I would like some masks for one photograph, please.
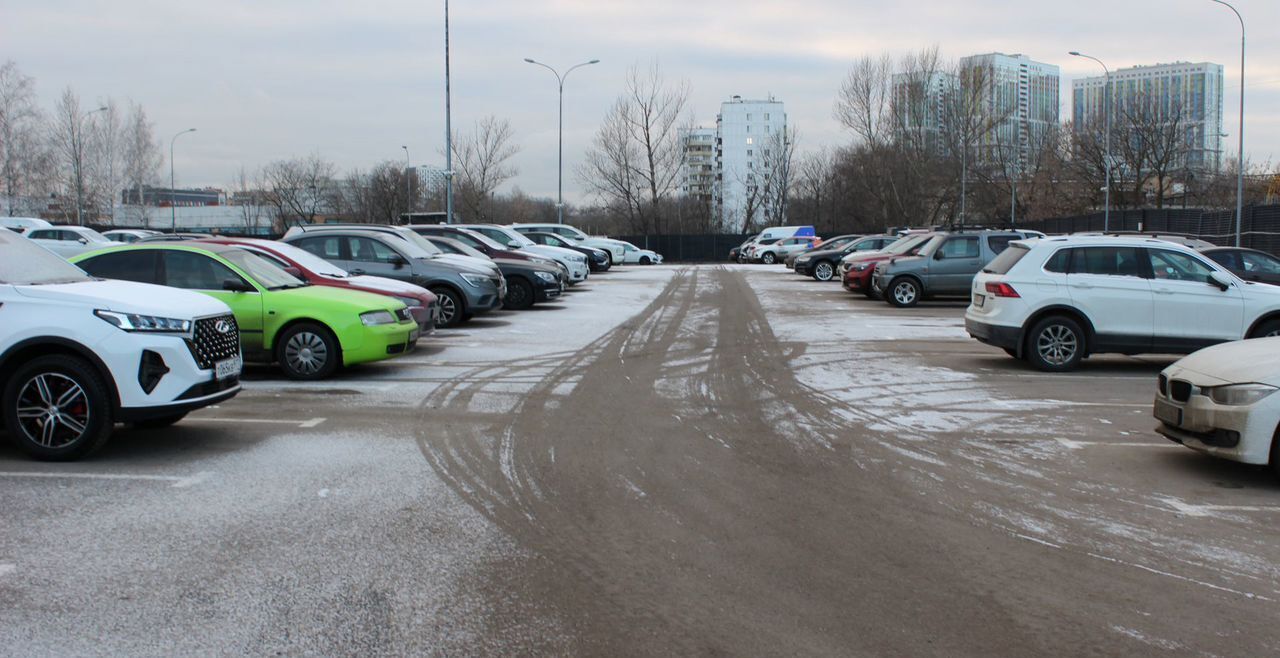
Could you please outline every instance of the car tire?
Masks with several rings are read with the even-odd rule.
[[[919,302],[921,294],[920,284],[911,278],[904,275],[891,280],[885,292],[885,298],[889,304],[899,308],[908,308],[913,307]]]
[[[87,456],[102,446],[110,436],[114,425],[109,389],[94,366],[82,358],[66,355],[49,355],[36,358],[20,366],[5,388],[0,402],[5,426],[10,438],[19,448],[36,459],[52,461],[69,461]],[[18,409],[28,409],[27,418],[20,417]],[[58,414],[51,425],[47,414],[51,412]],[[31,415],[38,410],[44,412],[38,416]]]
[[[772,252],[767,252],[761,256],[761,262],[767,265],[771,265],[776,263],[776,255]]]
[[[1273,439],[1269,459],[1268,466],[1275,477],[1280,478],[1280,426],[1278,426],[1273,434]]]
[[[173,425],[185,418],[187,413],[176,414],[134,422],[132,425],[136,428],[141,429],[162,429]]]
[[[644,265],[648,265],[652,264],[651,259],[647,256],[641,256],[639,260],[639,264]]]
[[[504,299],[504,307],[514,310],[524,310],[533,306],[534,302],[534,291],[532,286],[529,282],[522,279],[512,278],[508,280],[507,293]]]
[[[1016,348],[1002,348],[1005,353],[1009,356],[1013,358],[1018,359],[1018,354]]]
[[[464,313],[462,300],[458,294],[447,288],[441,287],[429,288],[438,297],[439,313],[437,327],[444,328],[450,328],[458,326],[463,320]]]
[[[812,271],[812,275],[815,280],[824,282],[832,280],[835,275],[835,269],[833,263],[823,260],[813,265]]]
[[[340,346],[335,336],[324,326],[313,323],[301,323],[290,326],[279,336],[276,346],[276,359],[287,378],[297,380],[320,380],[332,375],[341,363],[341,353]]]
[[[1086,349],[1086,335],[1078,322],[1061,314],[1040,319],[1027,334],[1024,357],[1039,370],[1050,372],[1066,372],[1074,369],[1083,357]]]
[[[1250,333],[1249,338],[1260,338],[1265,337],[1280,336],[1280,320],[1269,320],[1260,324]]]

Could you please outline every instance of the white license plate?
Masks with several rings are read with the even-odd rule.
[[[973,304],[975,308],[983,308],[985,301],[985,295],[979,294],[975,294],[973,300]]]
[[[1159,420],[1171,426],[1178,427],[1182,425],[1182,416],[1183,410],[1177,406],[1160,399],[1155,399],[1153,414]]]
[[[233,358],[220,361],[215,364],[215,380],[223,380],[239,376],[243,368],[243,362],[242,357],[238,356]]]

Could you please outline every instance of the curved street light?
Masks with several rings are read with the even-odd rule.
[[[176,233],[175,177],[174,158],[174,143],[178,137],[187,133],[196,132],[195,127],[178,132],[171,138],[171,152],[170,156],[171,172],[170,200],[171,212],[171,232]]]
[[[558,182],[557,205],[557,223],[563,224],[563,198],[562,194],[563,188],[562,184],[563,172],[563,94],[565,80],[572,71],[583,66],[597,64],[601,60],[595,59],[575,65],[567,69],[562,76],[555,68],[530,58],[525,58],[524,61],[550,70],[556,77],[558,83],[559,101],[559,126],[558,149]]]
[[[1075,51],[1070,51],[1069,55],[1090,59],[1101,65],[1105,73],[1104,103],[1105,149],[1104,159],[1105,179],[1104,204],[1104,232],[1109,231],[1109,217],[1110,205],[1109,200],[1111,184],[1110,179],[1111,167],[1111,133],[1112,93],[1109,68],[1098,58]]]
[[[1240,23],[1241,35],[1240,76],[1240,103],[1238,141],[1238,165],[1236,205],[1236,235],[1235,246],[1240,248],[1241,244],[1242,209],[1243,203],[1243,182],[1244,160],[1243,146],[1244,140],[1244,96],[1245,74],[1245,26],[1241,14],[1230,4],[1221,0],[1210,0],[1228,8],[1235,14]]]

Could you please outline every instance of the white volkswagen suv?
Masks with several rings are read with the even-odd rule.
[[[1216,343],[1280,334],[1280,287],[1245,282],[1217,264],[1186,247],[1152,238],[1066,236],[1014,242],[975,277],[965,320],[967,333],[980,341],[995,345],[1045,371],[1072,370],[1082,358],[1094,353],[1188,353]]]
[[[11,231],[0,229],[0,413],[7,436],[26,452],[39,459],[68,460],[83,457],[104,444],[117,421],[160,428],[176,422],[192,410],[225,400],[239,393],[242,364],[238,327],[226,304],[195,292],[131,282],[94,279],[73,265]]]

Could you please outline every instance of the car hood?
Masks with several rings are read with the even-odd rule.
[[[493,275],[494,271],[493,267],[476,265],[469,262],[462,262],[444,258],[431,258],[429,259],[419,259],[419,261],[429,265],[461,273],[467,273],[482,274],[488,276]]]
[[[75,283],[15,286],[17,292],[25,297],[53,302],[77,304],[124,313],[134,313],[183,319],[230,313],[229,307],[222,302],[200,293],[157,285],[117,280],[92,280]]]
[[[1221,383],[1262,383],[1280,386],[1280,337],[1273,337],[1230,342],[1209,347],[1196,352],[1178,361],[1170,367],[1169,372],[1174,373],[1185,370],[1209,377]]]
[[[434,298],[434,294],[428,290],[414,284],[389,278],[367,275],[360,275],[340,279],[354,287],[382,294],[387,294],[405,297],[425,298],[427,299]]]
[[[459,254],[442,254],[435,257],[439,260],[461,264],[486,270],[493,270],[494,266],[491,259],[486,258],[482,259],[475,257]]]
[[[583,257],[581,253],[565,248],[546,245],[530,245],[522,248],[522,249],[531,253],[543,255],[558,259],[564,258]]]
[[[504,271],[543,271],[549,273],[555,274],[559,272],[559,266],[552,264],[543,264],[528,260],[522,260],[501,258],[493,260]]]
[[[890,255],[882,251],[858,252],[854,252],[843,257],[841,261],[851,263],[883,260],[890,257]]]
[[[841,254],[842,250],[838,249],[818,249],[816,250],[804,251],[795,255],[796,259],[808,257],[811,258],[819,258],[824,257],[837,256]]]
[[[310,285],[302,287],[270,291],[271,303],[277,305],[287,304],[309,309],[327,309],[332,310],[346,307],[358,313],[371,310],[393,310],[399,307],[401,303],[383,295],[351,289]]]

